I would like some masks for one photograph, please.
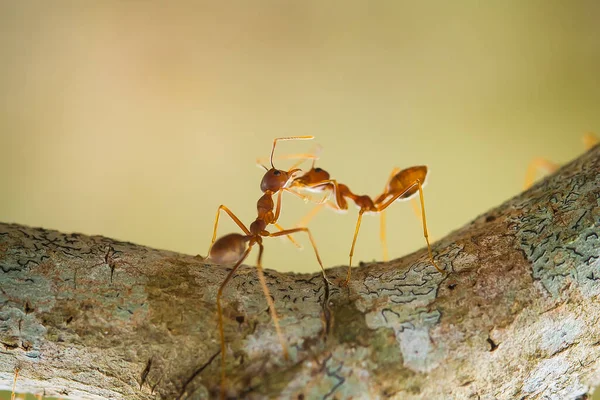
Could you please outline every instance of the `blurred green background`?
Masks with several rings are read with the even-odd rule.
[[[255,217],[262,170],[255,167],[255,159],[269,154],[273,137],[311,134],[324,149],[319,165],[358,193],[378,195],[393,167],[427,164],[431,170],[425,194],[430,234],[437,239],[521,191],[527,164],[538,155],[563,164],[585,151],[580,139],[588,131],[600,131],[600,2],[594,1],[346,1],[165,2],[116,0],[100,2],[5,1],[0,3],[0,189],[0,221],[106,236],[190,254],[206,255],[217,205],[226,204],[248,225]],[[346,264],[357,214],[353,208],[345,216],[324,210],[310,223],[326,267]],[[421,228],[408,203],[397,203],[388,209],[389,256],[398,257],[424,246]],[[287,241],[273,239],[266,242],[265,267],[305,272],[319,269],[306,238],[297,237],[306,249],[300,253]],[[357,245],[355,261],[381,259],[377,218],[365,218]],[[280,223],[290,228],[312,207],[286,194]],[[302,152],[312,148],[311,142],[287,142],[278,147],[278,154]],[[238,230],[234,224],[224,218],[220,234]],[[290,162],[278,161],[275,166],[288,167]],[[247,263],[255,264],[255,253]]]

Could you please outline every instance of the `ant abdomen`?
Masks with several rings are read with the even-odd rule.
[[[388,187],[388,192],[391,194],[400,192],[411,186],[418,180],[424,186],[426,181],[427,173],[427,166],[413,166],[399,171],[390,181]],[[406,199],[418,192],[418,187],[414,187],[408,191],[400,198]]]
[[[211,261],[218,264],[229,264],[237,262],[243,255],[247,248],[247,244],[249,240],[248,236],[236,233],[232,233],[221,237],[212,245],[208,258]]]

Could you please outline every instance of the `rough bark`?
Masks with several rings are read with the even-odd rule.
[[[243,398],[337,399],[352,398],[447,399],[582,398],[600,383],[600,228],[600,147],[596,147],[546,180],[434,244],[435,260],[450,273],[443,276],[429,263],[425,249],[388,263],[371,263],[355,269],[349,288],[331,286],[325,309],[325,288],[319,274],[301,275],[265,271],[291,352],[291,360],[285,362],[257,278],[252,267],[243,267],[225,292],[228,396]],[[92,237],[0,223],[0,389],[11,387],[14,368],[19,367],[18,391],[91,398],[206,398],[218,395],[220,360],[215,301],[217,289],[229,268],[204,263],[202,258],[162,251],[97,236]],[[332,281],[345,277],[344,267],[327,270]],[[331,313],[329,333],[325,333],[325,310]]]

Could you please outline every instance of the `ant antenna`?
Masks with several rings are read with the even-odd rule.
[[[299,140],[309,140],[314,139],[314,136],[294,136],[290,137],[285,137],[275,138],[274,140],[270,158],[271,167],[274,169],[275,168],[273,164],[273,158],[276,145],[277,141]]]

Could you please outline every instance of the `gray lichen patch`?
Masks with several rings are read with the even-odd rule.
[[[411,323],[395,329],[396,337],[400,347],[403,357],[404,366],[416,372],[428,372],[437,367],[442,361],[445,354],[440,342],[436,345],[431,339],[429,331],[439,320],[440,315],[438,311],[430,313],[420,313],[418,318],[412,321]]]
[[[535,186],[528,197],[516,199],[510,203],[516,210],[527,210],[527,213],[517,213],[510,219],[511,229],[525,255],[532,264],[533,277],[540,280],[551,295],[557,297],[562,290],[574,282],[587,297],[600,295],[600,261],[600,175],[597,171],[599,160],[594,158],[586,167],[582,169],[584,158],[575,162],[572,169],[579,167],[582,173],[568,178],[564,173],[560,173],[553,179],[548,181],[545,186]]]

